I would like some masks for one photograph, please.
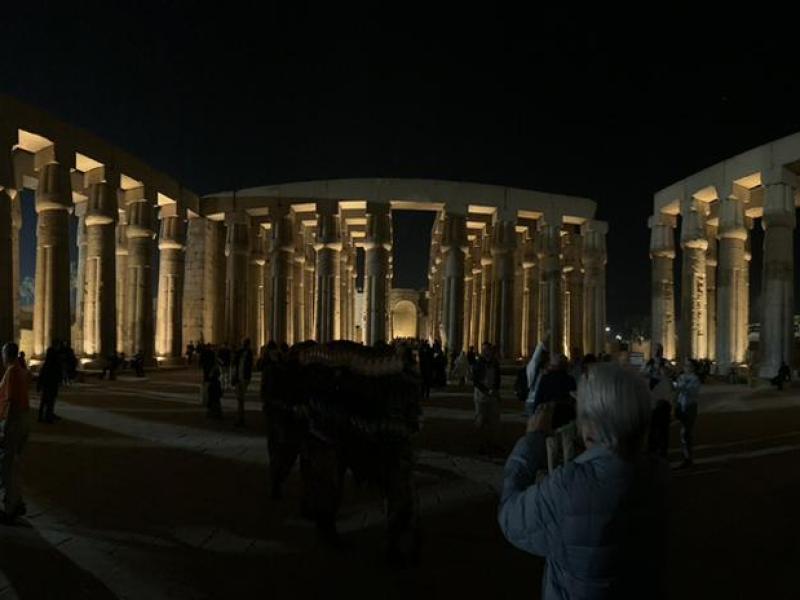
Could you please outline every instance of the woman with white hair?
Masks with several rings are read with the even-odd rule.
[[[661,460],[645,455],[643,450],[651,415],[651,398],[645,381],[634,372],[615,363],[594,364],[580,383],[577,400],[578,427],[587,449],[574,460],[560,467],[537,482],[537,473],[547,467],[545,437],[550,428],[553,404],[545,404],[529,419],[526,435],[518,441],[507,461],[499,510],[499,524],[506,538],[519,549],[546,558],[547,563],[543,583],[543,598],[657,598],[661,596],[660,575],[666,532],[668,466]]]

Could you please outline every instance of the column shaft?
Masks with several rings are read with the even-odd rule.
[[[153,239],[155,234],[153,219],[154,212],[151,204],[142,194],[128,205],[126,234],[128,238],[127,291],[126,303],[128,308],[126,312],[128,339],[124,350],[128,357],[140,352],[147,363],[152,362],[154,354],[153,291]]]
[[[652,354],[655,354],[658,344],[663,348],[663,357],[669,359],[675,359],[675,314],[674,267],[675,249],[673,228],[675,217],[664,215],[657,215],[650,218],[649,223],[651,234],[650,254],[652,262],[651,279],[651,310],[652,332],[651,336]]]
[[[550,335],[551,352],[564,353],[563,332],[563,314],[561,285],[560,244],[561,228],[560,217],[553,224],[542,222],[539,229],[539,235],[541,242],[539,248],[539,255],[542,279],[540,292],[541,296],[541,311],[540,311],[543,335]]]
[[[683,248],[681,298],[681,330],[679,338],[679,355],[682,360],[706,358],[707,348],[707,329],[706,254],[708,243],[706,238],[703,208],[698,206],[692,206],[683,211],[681,238]]]
[[[371,345],[387,339],[386,323],[387,311],[387,276],[389,268],[389,255],[391,251],[392,234],[390,209],[388,205],[375,203],[367,203],[367,234],[365,238],[365,275],[364,282],[366,309],[365,344]]]
[[[443,321],[446,337],[443,341],[452,357],[464,349],[463,327],[464,323],[464,297],[465,253],[467,249],[466,226],[466,216],[454,213],[447,213],[445,217],[442,246],[444,253],[444,276]]]
[[[747,319],[742,317],[742,305],[746,291],[746,280],[744,274],[747,264],[745,258],[745,248],[747,237],[743,201],[736,196],[720,199],[719,211],[718,278],[716,285],[716,357],[719,373],[723,375],[727,374],[731,366],[744,361],[747,347]]]
[[[13,299],[15,292],[14,284],[13,253],[12,249],[14,240],[13,231],[14,231],[12,197],[8,190],[0,188],[0,343],[15,340],[14,323],[14,303]]]
[[[271,299],[270,306],[271,310],[270,329],[271,339],[280,344],[290,342],[289,306],[292,275],[293,253],[293,222],[285,207],[279,207],[273,215],[270,254],[271,276]]]
[[[583,286],[584,352],[598,354],[605,351],[606,302],[606,278],[605,267],[607,259],[606,246],[607,223],[598,221],[588,221],[581,226],[582,240],[582,263],[584,271]]]
[[[514,307],[514,279],[515,273],[514,254],[516,243],[515,221],[503,220],[495,223],[493,230],[492,246],[493,272],[492,332],[491,337],[499,352],[501,358],[517,358],[513,345]]]
[[[247,217],[243,215],[227,215],[226,226],[226,291],[225,314],[225,339],[231,348],[238,348],[244,339],[250,332],[248,320],[248,257],[249,243]]]
[[[163,216],[161,220],[161,232],[159,242],[160,257],[159,268],[159,285],[158,289],[156,351],[157,355],[173,362],[180,361],[183,353],[182,334],[182,296],[183,288],[185,224],[182,218],[177,216]]]

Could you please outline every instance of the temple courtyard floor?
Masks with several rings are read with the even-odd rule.
[[[35,423],[25,458],[24,485],[29,514],[20,526],[0,528],[0,598],[411,598],[415,597],[538,598],[544,560],[518,552],[502,539],[495,516],[503,458],[480,456],[472,422],[471,393],[464,387],[436,391],[425,405],[423,429],[415,440],[418,457],[416,473],[423,539],[420,566],[401,568],[387,566],[382,554],[385,538],[382,501],[377,491],[356,487],[349,479],[338,524],[347,546],[340,551],[318,542],[313,526],[300,517],[300,481],[294,470],[283,502],[268,500],[264,425],[254,380],[248,397],[247,428],[233,428],[234,398],[226,393],[224,422],[208,421],[200,404],[199,372],[195,369],[149,372],[145,381],[123,376],[112,382],[89,378],[62,390],[56,409],[62,420],[52,425]],[[800,557],[800,389],[777,390],[710,383],[703,391],[697,429],[697,457],[694,469],[673,473],[667,575],[669,598],[798,598],[796,570]],[[513,398],[510,376],[505,382],[502,440],[507,450],[524,429],[521,407]],[[673,425],[672,449],[677,449],[677,426]],[[671,452],[672,463],[679,463],[678,451]]]

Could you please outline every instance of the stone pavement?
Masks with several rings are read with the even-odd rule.
[[[267,501],[265,437],[254,384],[248,397],[247,430],[232,428],[235,401],[230,393],[222,404],[229,418],[221,423],[207,421],[199,404],[199,385],[194,370],[152,373],[147,380],[87,381],[64,390],[56,408],[63,422],[35,426],[26,462],[27,526],[0,529],[0,598],[181,598],[318,597],[332,592],[357,597],[458,594],[464,597],[538,595],[541,560],[516,551],[503,541],[495,522],[496,492],[502,473],[502,457],[478,457],[472,429],[471,399],[466,389],[433,393],[418,440],[417,480],[424,537],[422,565],[414,569],[392,570],[380,559],[384,535],[383,505],[375,491],[348,483],[339,524],[349,547],[340,553],[319,544],[310,525],[298,517],[299,479],[294,472],[282,503]],[[695,470],[675,475],[671,580],[673,597],[727,597],[714,592],[755,593],[766,580],[775,587],[773,597],[782,597],[782,578],[790,582],[791,570],[782,564],[798,554],[794,508],[800,494],[793,467],[800,455],[800,393],[717,385],[704,388]],[[503,409],[503,443],[508,448],[525,427],[520,406],[511,399]]]

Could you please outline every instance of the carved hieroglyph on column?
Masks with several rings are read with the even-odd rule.
[[[118,214],[117,203],[117,183],[115,177],[109,176],[103,167],[87,172],[88,195],[86,217],[86,266],[85,270],[86,288],[84,304],[83,351],[86,356],[97,358],[102,364],[110,353],[117,349],[116,300],[116,232],[115,225]]]
[[[264,306],[263,308],[264,284],[263,276],[265,260],[264,243],[265,230],[256,222],[249,227],[249,248],[246,309],[247,313],[247,322],[246,335],[251,341],[251,347],[256,352],[265,343],[263,330]]]
[[[86,200],[75,203],[74,209],[77,220],[76,234],[77,256],[75,287],[75,299],[74,320],[72,330],[72,347],[77,356],[84,355],[83,337],[85,292],[86,282],[85,276],[86,258],[86,230],[85,219],[87,208]]]
[[[513,328],[519,324],[514,323],[514,281],[515,269],[514,258],[517,240],[515,228],[516,224],[515,220],[508,218],[499,218],[494,222],[491,251],[493,262],[493,281],[492,319],[493,329],[491,337],[502,358],[517,358],[513,342],[514,341]]]
[[[128,323],[126,298],[127,294],[128,257],[127,216],[124,207],[117,207],[118,220],[115,230],[115,254],[116,288],[115,292],[116,300],[116,325],[117,329],[116,348],[118,352],[123,352],[129,336],[127,328]]]
[[[544,220],[540,221],[538,234],[541,240],[539,247],[539,256],[542,280],[541,285],[541,316],[543,335],[549,335],[550,352],[564,352],[561,296],[561,276],[560,253],[561,221],[560,217],[551,217],[549,222]]]
[[[270,216],[272,221],[271,230],[270,262],[271,266],[271,314],[270,325],[271,339],[278,344],[289,342],[291,332],[290,319],[289,294],[292,277],[292,270],[294,245],[293,240],[293,220],[285,206],[276,206],[270,210]]]
[[[688,208],[682,211],[681,241],[683,250],[681,297],[681,329],[679,339],[679,355],[682,360],[705,358],[707,353],[707,312],[706,273],[706,255],[708,244],[705,227],[705,204],[692,200]]]
[[[748,266],[745,256],[745,247],[748,235],[745,223],[744,204],[741,198],[731,195],[726,198],[720,199],[718,235],[718,272],[716,313],[717,318],[716,343],[716,358],[720,374],[726,375],[732,365],[744,362],[747,346],[747,318],[742,313],[741,307],[747,293],[745,271]]]
[[[387,303],[387,277],[389,266],[389,255],[391,251],[391,219],[390,206],[386,204],[367,202],[367,214],[366,235],[364,239],[365,257],[365,277],[364,281],[366,313],[365,332],[365,344],[372,345],[379,341],[386,341],[387,336],[386,325]]]
[[[766,184],[766,190],[762,223],[764,230],[762,288],[762,315],[760,331],[760,347],[761,361],[759,377],[775,377],[782,362],[791,363],[794,343],[793,328],[794,296],[794,272],[793,237],[796,221],[793,189],[785,180],[777,179]]]
[[[180,361],[183,353],[182,342],[182,303],[184,260],[185,221],[180,215],[161,216],[161,227],[159,241],[160,258],[156,324],[157,328],[156,343],[156,354],[171,362]],[[162,212],[167,207],[162,207]]]
[[[717,225],[706,222],[706,236],[708,240],[708,247],[706,253],[706,317],[707,321],[706,328],[706,357],[710,360],[716,360],[717,314],[717,265],[718,261],[717,242]]]
[[[249,244],[248,237],[248,216],[243,213],[227,213],[226,218],[226,292],[225,315],[226,341],[233,348],[237,348],[249,332],[247,318]]]
[[[674,282],[674,260],[676,256],[674,238],[675,216],[660,214],[649,218],[649,226],[651,230],[650,255],[652,262],[651,292],[652,336],[653,354],[658,343],[663,347],[663,356],[668,359],[675,359],[675,315]]]
[[[33,318],[34,356],[42,357],[48,347],[57,341],[70,342],[71,324],[69,294],[69,238],[68,215],[72,207],[71,187],[69,177],[70,162],[67,156],[59,156],[57,150],[51,147],[40,152],[37,158],[39,181],[36,192],[37,230],[37,240],[34,311]]]
[[[608,229],[608,223],[600,221],[590,220],[581,225],[582,245],[582,262],[584,270],[583,290],[584,306],[583,312],[584,326],[584,352],[598,354],[605,351],[606,301],[606,265],[607,261],[606,240]]]
[[[493,276],[493,258],[491,252],[491,227],[487,225],[487,228],[483,231],[481,239],[481,284],[479,310],[480,314],[479,335],[478,346],[482,346],[485,343],[492,343],[491,335],[492,333],[491,329]]]
[[[207,343],[220,344],[225,338],[225,331],[224,327],[225,317],[226,265],[225,253],[226,237],[226,231],[223,223],[218,221],[206,221],[206,236],[204,252],[203,299],[203,338]]]
[[[574,352],[581,354],[584,348],[584,277],[582,265],[582,239],[580,233],[571,226],[562,237],[562,253],[563,257],[562,266],[565,288],[564,292],[565,310],[565,330],[564,334],[565,346],[572,358]],[[587,317],[591,320],[594,307],[592,302],[586,302]]]
[[[318,220],[315,247],[317,258],[316,289],[317,287],[316,341],[323,343],[336,339],[338,333],[336,323],[338,313],[339,293],[338,280],[339,262],[339,255],[342,246],[337,211],[337,202],[320,202],[317,206]]]
[[[464,255],[467,249],[466,226],[466,217],[462,214],[448,212],[444,217],[442,244],[442,249],[444,257],[442,318],[446,338],[442,341],[450,353],[454,356],[463,349],[464,289]]]
[[[471,246],[468,245],[465,256],[464,267],[464,282],[463,307],[463,322],[462,333],[463,345],[465,349],[472,345],[471,338],[471,331],[473,307],[473,291],[474,277],[472,269],[472,257]]]
[[[537,337],[538,325],[539,271],[535,245],[535,239],[531,230],[526,231],[522,257],[523,277],[523,306],[522,311],[523,323],[522,328],[521,351],[523,355],[531,355],[538,341]]]
[[[153,241],[155,236],[153,200],[146,197],[144,188],[136,188],[125,192],[127,220],[126,234],[128,238],[128,261],[126,311],[128,340],[123,350],[130,356],[140,352],[146,362],[152,362],[154,355],[153,291]]]

